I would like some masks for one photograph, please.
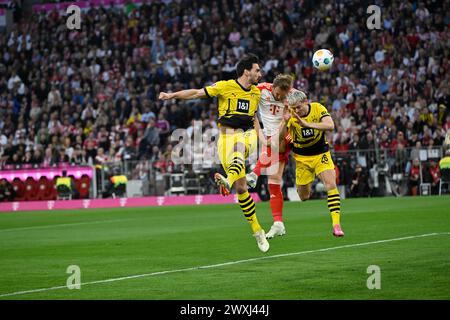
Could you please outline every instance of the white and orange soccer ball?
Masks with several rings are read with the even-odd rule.
[[[314,54],[312,60],[313,66],[317,69],[321,71],[325,71],[330,69],[333,63],[334,59],[332,52],[326,49],[318,49]]]

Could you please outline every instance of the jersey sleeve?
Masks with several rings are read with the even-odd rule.
[[[260,83],[255,86],[261,91],[265,90],[272,91],[272,84],[264,82],[265,83]]]
[[[326,107],[321,104],[318,104],[319,120],[323,120],[321,119],[327,116],[331,116],[326,108]]]
[[[210,98],[218,96],[222,94],[223,94],[224,89],[225,87],[226,81],[219,81],[209,86],[204,87],[205,94]]]

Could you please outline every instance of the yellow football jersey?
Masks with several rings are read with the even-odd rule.
[[[291,149],[295,154],[302,155],[317,155],[329,151],[329,145],[326,139],[324,131],[310,128],[305,128],[300,126],[297,119],[291,117],[287,124],[288,130],[292,139]],[[306,116],[302,117],[303,120],[310,123],[319,123],[323,117],[330,116],[330,115],[326,108],[321,103],[313,102],[308,105],[309,110]]]
[[[259,89],[253,85],[248,89],[246,89],[236,80],[229,80],[225,81],[219,81],[203,89],[208,97],[218,97],[218,110],[219,116],[218,123],[225,126],[237,129],[247,130],[254,127],[254,116],[257,110],[261,94]]]

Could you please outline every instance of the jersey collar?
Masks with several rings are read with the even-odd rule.
[[[308,112],[305,117],[309,115],[311,111],[311,104],[308,104]]]
[[[247,92],[251,91],[251,87],[248,89],[244,88],[238,81],[236,78],[235,81],[243,90]]]
[[[302,117],[302,118],[306,117],[310,114],[311,110],[311,106],[312,105],[308,104],[308,111],[306,115],[300,117]]]

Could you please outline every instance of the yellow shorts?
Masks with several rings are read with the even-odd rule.
[[[314,181],[317,176],[324,171],[329,170],[334,170],[335,168],[330,152],[329,151],[318,155],[309,156],[294,154],[294,157],[296,161],[296,185],[306,185]]]
[[[258,140],[256,131],[253,129],[245,131],[241,130],[230,130],[231,133],[226,133],[220,132],[218,142],[218,156],[223,168],[228,176],[228,169],[233,159],[233,153],[238,151],[242,153],[247,160],[248,156],[257,150],[257,144]],[[242,178],[245,177],[245,170],[242,170],[238,178]]]

